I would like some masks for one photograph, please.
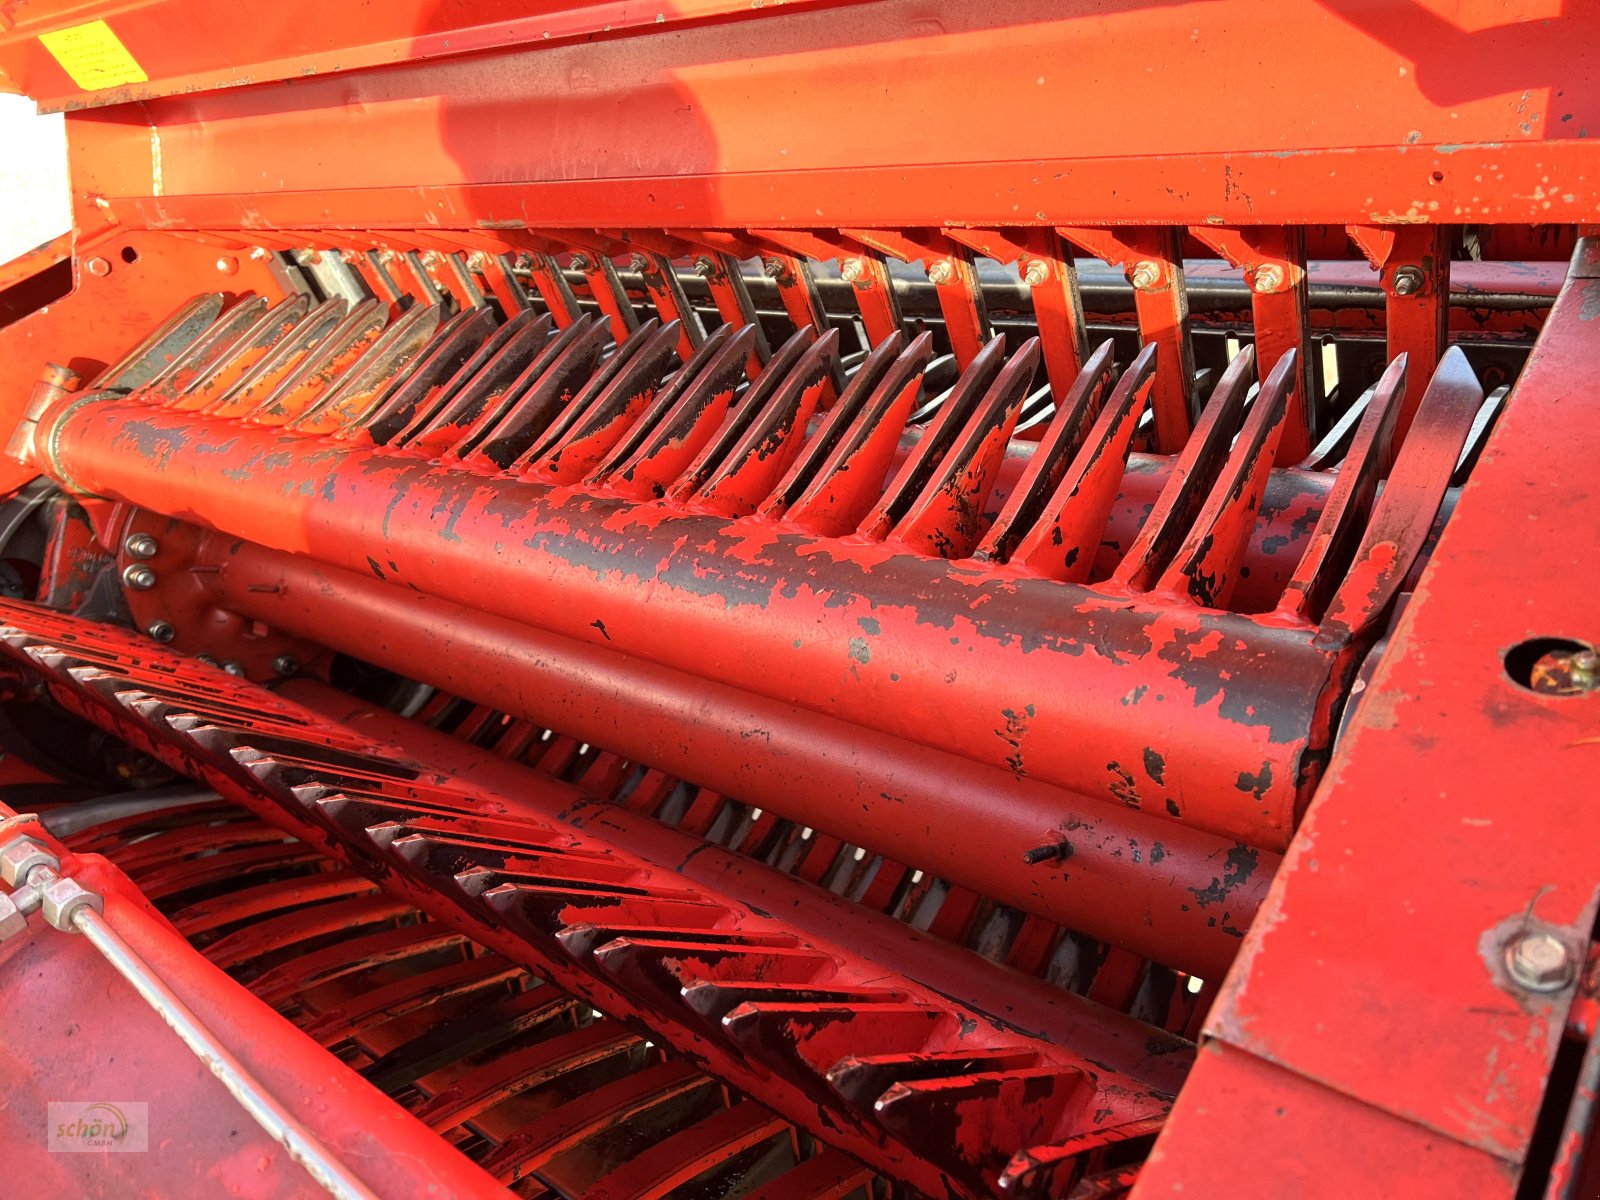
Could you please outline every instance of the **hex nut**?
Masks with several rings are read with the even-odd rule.
[[[1401,267],[1395,271],[1392,280],[1392,291],[1399,296],[1408,296],[1416,294],[1422,290],[1424,283],[1424,276],[1421,270],[1415,267]]]
[[[955,272],[953,264],[948,260],[941,259],[931,264],[926,271],[930,282],[937,286],[943,286],[948,284],[953,280]]]
[[[763,260],[763,271],[766,277],[775,280],[781,280],[787,273],[786,267],[783,261],[776,257],[768,257]]]
[[[1531,931],[1516,937],[1506,946],[1506,965],[1511,978],[1519,986],[1532,992],[1549,992],[1561,990],[1571,982],[1575,974],[1573,958],[1567,946],[1556,935],[1541,931]]]
[[[145,563],[135,563],[128,566],[123,573],[123,580],[125,585],[132,590],[148,590],[156,586],[157,578],[155,571]]]
[[[852,257],[844,260],[840,267],[840,278],[847,283],[854,283],[861,278],[865,270],[865,263],[859,257]]]
[[[295,657],[286,653],[276,656],[273,660],[272,665],[275,672],[280,676],[289,677],[298,673],[299,665]]]
[[[0,892],[0,943],[27,931],[27,920],[10,896]]]
[[[58,878],[44,889],[42,911],[45,920],[53,927],[64,932],[74,932],[73,919],[78,911],[86,907],[103,913],[103,898],[84,888],[71,878]]]
[[[1129,276],[1130,282],[1135,289],[1143,291],[1154,288],[1159,282],[1161,275],[1160,267],[1155,263],[1150,261],[1142,261],[1136,264]]]
[[[170,643],[175,638],[176,632],[175,628],[170,622],[158,619],[150,623],[146,630],[148,636],[158,643]]]
[[[160,548],[157,541],[151,534],[144,532],[129,534],[124,543],[124,548],[129,555],[138,559],[149,559],[154,557]]]
[[[1268,294],[1278,291],[1284,284],[1284,273],[1281,267],[1273,264],[1268,264],[1260,267],[1253,274],[1252,287],[1255,292],[1261,294]]]
[[[1036,288],[1043,286],[1049,280],[1049,268],[1045,263],[1039,260],[1032,260],[1027,265],[1023,273],[1023,280],[1029,287]]]
[[[650,267],[650,261],[648,257],[642,253],[635,252],[630,256],[629,265],[631,270],[641,273],[646,272]]]
[[[17,888],[25,885],[30,871],[36,866],[59,867],[59,861],[41,842],[29,836],[22,836],[13,840],[0,850],[0,880],[10,887]]]

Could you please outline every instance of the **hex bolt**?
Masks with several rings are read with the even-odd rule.
[[[468,256],[467,261],[468,270],[477,274],[483,274],[488,270],[490,263],[488,254],[482,251],[475,251]]]
[[[1071,844],[1064,842],[1059,842],[1039,846],[1025,851],[1022,856],[1023,862],[1027,865],[1035,865],[1069,857],[1072,852]]]
[[[768,257],[763,260],[763,271],[767,278],[780,281],[787,273],[785,265],[781,259],[774,257]]]
[[[288,677],[297,674],[299,670],[299,665],[296,659],[290,654],[280,654],[273,659],[272,665],[275,672],[281,676]]]
[[[865,269],[865,263],[859,257],[851,257],[842,261],[840,268],[840,276],[843,281],[853,284],[860,279]]]
[[[88,260],[85,267],[89,274],[96,277],[106,277],[111,271],[111,263],[103,257],[93,257]]]
[[[1026,266],[1022,275],[1023,281],[1031,288],[1037,288],[1042,286],[1049,280],[1049,268],[1042,260],[1031,260]]]
[[[650,269],[650,259],[643,253],[635,252],[630,257],[629,263],[630,269],[636,272],[643,273]]]
[[[571,255],[570,262],[571,269],[581,272],[586,272],[592,269],[593,263],[588,255],[580,252],[576,252]]]
[[[948,260],[942,259],[930,265],[927,270],[927,275],[930,282],[937,286],[943,286],[948,284],[954,279],[955,273],[954,265]]]
[[[175,637],[175,628],[170,622],[159,619],[150,623],[146,629],[147,635],[155,641],[163,644],[170,643]]]
[[[348,265],[355,265],[361,262],[363,257],[358,251],[352,250],[345,250],[340,252],[340,258],[342,262]]]
[[[1408,266],[1397,269],[1393,274],[1391,286],[1395,296],[1410,296],[1418,293],[1422,290],[1425,280],[1423,272],[1418,267]]]
[[[698,276],[704,278],[711,276],[715,271],[715,264],[710,257],[702,255],[696,257],[693,261],[693,272]]]
[[[272,255],[270,250],[260,246],[256,246],[251,249],[249,256],[252,260],[259,261],[264,260]]]
[[[378,253],[378,259],[380,264],[387,267],[393,264],[397,257],[396,252],[389,249],[384,249]]]
[[[1573,958],[1565,944],[1550,932],[1535,931],[1522,934],[1508,943],[1505,953],[1507,968],[1512,980],[1520,987],[1528,991],[1541,993],[1559,991],[1571,982],[1575,974]]]
[[[1281,267],[1273,264],[1267,264],[1256,269],[1252,281],[1252,287],[1255,292],[1266,294],[1277,292],[1284,285],[1284,273]]]
[[[221,664],[222,670],[232,676],[243,677],[246,675],[246,669],[242,664],[235,660],[227,660]]]
[[[148,533],[138,532],[129,535],[124,543],[124,549],[130,556],[140,559],[149,559],[155,556],[159,549],[159,545],[155,538]]]
[[[1161,279],[1161,268],[1154,262],[1146,260],[1137,263],[1129,275],[1130,282],[1135,289],[1143,291],[1153,289]]]
[[[440,263],[440,255],[435,251],[430,250],[424,253],[421,260],[424,266],[429,269],[436,269]]]
[[[123,573],[124,584],[130,589],[143,591],[152,589],[156,585],[157,579],[155,571],[147,565],[142,563],[136,563],[128,566]]]

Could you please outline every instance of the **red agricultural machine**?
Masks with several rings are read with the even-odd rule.
[[[75,228],[0,270],[0,1156],[16,1195],[793,1200],[1430,1196],[1569,1200],[1600,1195],[1597,909],[1600,888],[1600,176],[1600,12],[1590,0],[1070,0],[717,1],[291,0],[265,10],[181,0],[0,3],[0,83],[66,115]]]

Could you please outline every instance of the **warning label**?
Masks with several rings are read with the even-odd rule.
[[[40,35],[40,42],[69,75],[77,86],[86,91],[103,89],[147,81],[147,75],[104,20],[97,20],[77,26]]]

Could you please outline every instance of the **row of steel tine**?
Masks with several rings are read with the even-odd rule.
[[[1005,1027],[893,972],[798,935],[777,921],[576,831],[517,814],[514,804],[464,788],[259,688],[116,631],[27,606],[0,602],[0,646],[16,664],[46,677],[63,703],[254,808],[265,802],[299,815],[370,877],[408,875],[425,895],[446,896],[490,927],[511,930],[532,955],[531,966],[615,1015],[638,1014],[670,1043],[687,1049],[711,1038],[737,1060],[789,1083],[827,1111],[835,1129],[855,1129],[887,1150],[879,1165],[893,1172],[910,1161],[933,1164],[960,1194],[978,1196],[1046,1187],[1071,1165],[1128,1125],[1160,1118],[1168,1102],[1124,1073],[1090,1064],[1072,1050]],[[957,1123],[982,1136],[951,1137]],[[814,1110],[789,1116],[805,1123]]]
[[[754,1102],[732,1095],[685,1061],[665,1059],[642,1035],[592,1009],[443,922],[424,920],[416,907],[378,892],[374,884],[225,800],[114,819],[70,839],[75,852],[104,854],[126,873],[196,949],[473,1159],[511,1194],[663,1199],[691,1173],[758,1187],[761,1200],[844,1200],[876,1194],[874,1174],[835,1150],[806,1147],[792,1126]],[[525,1097],[539,1104],[536,1114],[517,1102]],[[765,1147],[752,1171],[750,1149]],[[544,1108],[554,1091],[566,1101]]]
[[[1088,584],[1138,431],[1147,425],[1158,352],[1148,345],[1117,378],[1109,340],[1099,345],[1049,419],[1016,486],[991,513],[992,494],[1040,360],[1037,337],[1008,355],[1003,335],[987,342],[950,390],[930,399],[921,395],[934,353],[931,335],[891,335],[865,356],[836,395],[837,331],[797,330],[747,385],[755,328],[723,325],[680,361],[678,328],[651,318],[615,345],[607,318],[584,315],[559,330],[550,316],[524,311],[501,323],[487,306],[447,316],[440,305],[413,305],[391,321],[378,302],[242,299],[226,309],[215,293],[197,297],[98,384],[177,410],[252,422],[460,466],[733,518],[755,515],[816,536],[854,536],[1029,577]],[[1422,545],[1483,401],[1482,392],[1459,350],[1450,351],[1428,386],[1419,427],[1398,457],[1393,437],[1407,384],[1405,356],[1396,360],[1346,425],[1340,474],[1272,620],[1359,630],[1386,606]],[[1146,522],[1101,590],[1212,608],[1228,608],[1261,507],[1296,383],[1297,357],[1291,350],[1256,387],[1254,351],[1246,345],[1221,377]],[[1376,555],[1393,564],[1374,599],[1334,593]],[[1382,545],[1396,536],[1411,555],[1391,555]]]

